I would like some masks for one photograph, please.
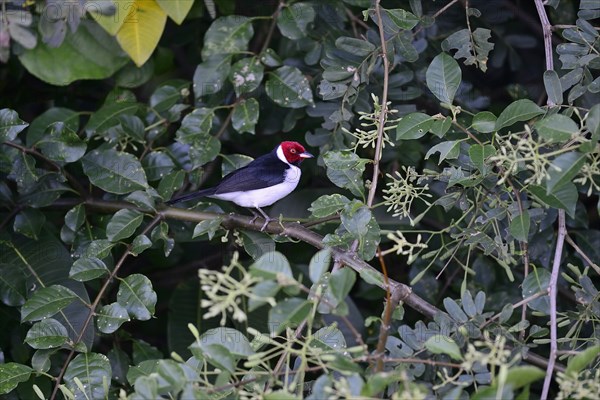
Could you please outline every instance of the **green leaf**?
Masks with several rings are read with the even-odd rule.
[[[476,316],[478,312],[477,313],[478,309],[469,290],[466,290],[462,293],[461,298],[461,304],[466,314],[471,318]],[[482,311],[483,307],[481,307]],[[482,293],[484,292],[479,292]]]
[[[553,114],[536,121],[534,127],[541,137],[552,142],[564,142],[569,140],[580,132],[576,123],[570,118],[561,114]]]
[[[494,114],[488,111],[483,111],[478,113],[473,117],[472,126],[476,130],[481,133],[490,133],[494,131],[497,118]]]
[[[416,62],[419,58],[419,53],[415,47],[413,43],[413,37],[412,32],[408,31],[402,31],[398,33],[394,41],[394,48],[398,54],[402,57],[408,62]]]
[[[521,388],[534,382],[539,380],[545,376],[545,371],[539,368],[532,366],[516,366],[509,369],[505,381],[507,385],[511,385],[513,390]]]
[[[543,79],[545,88],[548,95],[548,100],[555,105],[560,105],[563,101],[563,91],[560,79],[556,71],[552,70],[546,70],[543,75]]]
[[[157,190],[160,196],[164,199],[170,199],[175,191],[179,189],[183,184],[185,176],[185,171],[178,170],[166,175],[160,182]]]
[[[329,268],[331,260],[331,248],[325,248],[316,253],[311,259],[309,265],[309,276],[312,282],[314,283],[318,282],[323,275]]]
[[[384,29],[387,34],[395,34],[402,30],[409,30],[415,27],[420,20],[420,19],[413,14],[403,9],[382,9],[381,15]],[[369,9],[369,15],[374,22],[378,24],[379,20],[373,9]]]
[[[216,19],[211,25],[204,36],[204,45],[202,49],[202,57],[205,61],[210,57],[217,54],[236,54],[247,50],[248,44],[254,33],[252,25],[249,18],[237,15],[231,15]]]
[[[169,17],[175,22],[180,26],[188,14],[194,4],[194,0],[156,0],[161,9],[166,12]]]
[[[155,201],[153,196],[155,192],[153,188],[149,188],[151,189],[144,191],[138,190],[131,193],[124,198],[124,200],[133,204],[134,204],[144,211],[155,211]],[[152,195],[148,192],[154,192]]]
[[[85,155],[87,147],[86,142],[80,139],[76,132],[72,131],[64,122],[55,122],[49,126],[41,140],[35,144],[41,151],[45,155],[50,159],[54,161],[68,163],[75,162]]]
[[[576,187],[572,182],[568,182],[563,185],[554,189],[553,193],[549,194],[546,194],[546,189],[540,186],[533,185],[529,186],[529,191],[548,207],[564,209],[571,218],[575,218],[575,213],[578,197],[578,192]]]
[[[461,71],[459,65],[452,57],[445,53],[440,53],[431,62],[426,72],[426,80],[427,86],[437,99],[444,104],[452,104],[455,95],[461,82]]]
[[[31,123],[27,131],[26,143],[28,147],[32,147],[37,142],[42,139],[48,126],[55,122],[62,122],[67,125],[70,130],[77,132],[79,129],[79,113],[67,108],[54,107],[47,110],[35,118]]]
[[[330,195],[324,195],[319,197],[318,199],[311,203],[309,210],[314,218],[323,218],[331,215],[337,213],[343,209],[350,201],[347,197],[339,194],[334,194]]]
[[[23,121],[18,117],[18,113],[16,111],[9,109],[5,108],[0,110],[0,143],[7,141],[13,141],[21,131],[23,131],[29,124]]]
[[[26,335],[25,342],[35,349],[47,349],[60,347],[69,340],[67,329],[57,320],[50,318],[35,323],[29,330]]]
[[[97,240],[93,240],[84,251],[84,257],[96,257],[102,259],[108,257],[112,248],[116,245],[108,240],[104,239],[99,239]]]
[[[121,121],[121,117],[126,116],[130,116],[136,113],[140,106],[137,102],[126,101],[120,102],[108,102],[95,112],[90,118],[85,127],[85,131],[88,138],[89,138],[97,134],[105,133],[109,128],[117,126]]]
[[[570,376],[575,377],[582,371],[592,363],[600,353],[600,345],[596,345],[589,347],[575,356],[570,358],[566,369],[565,374]]]
[[[435,334],[437,335],[432,336],[424,343],[424,347],[430,352],[434,354],[445,354],[449,356],[453,359],[459,361],[463,359],[460,349],[456,343],[453,339],[447,336],[439,334]]]
[[[83,169],[85,174],[89,177],[92,184],[108,192],[118,194],[126,194],[136,190],[145,189],[148,185],[144,171],[138,159],[128,153],[119,153],[111,148],[107,150],[95,150],[88,153],[82,160]]]
[[[123,209],[116,212],[108,223],[106,230],[107,238],[112,242],[117,242],[127,238],[134,234],[136,230],[142,223],[144,215],[140,212],[136,210],[127,209]]]
[[[282,65],[282,62],[280,57],[273,49],[269,48],[267,48],[262,54],[260,60],[265,66],[272,67],[278,67]]]
[[[259,116],[259,105],[257,99],[251,98],[247,100],[243,100],[237,104],[233,112],[232,119],[232,125],[234,129],[240,133],[247,132],[253,134],[255,133],[255,126],[258,122]]]
[[[522,99],[513,102],[504,109],[496,121],[495,130],[499,130],[503,128],[508,127],[518,122],[527,121],[539,115],[544,113],[544,111],[532,101],[528,99]]]
[[[246,336],[241,332],[235,329],[222,327],[211,329],[205,332],[200,338],[199,343],[201,348],[208,346],[217,344],[227,348],[231,354],[240,357],[247,357],[255,353]]]
[[[443,301],[444,306],[451,318],[461,323],[466,323],[469,319],[457,302],[449,298],[445,298]]]
[[[141,274],[133,274],[121,280],[117,296],[117,302],[125,308],[130,316],[139,320],[149,320],[154,314],[157,296],[152,287],[151,281],[145,276]]]
[[[323,157],[327,170],[327,176],[336,186],[348,189],[356,196],[363,196],[364,190],[364,185],[362,179],[362,174],[365,168],[366,160],[360,158],[354,153],[350,151],[328,151]]]
[[[300,39],[306,36],[308,28],[308,25],[314,21],[316,14],[312,5],[308,3],[299,2],[301,3],[294,3],[293,5],[284,7],[277,18],[277,25],[282,35],[290,39],[295,40]]]
[[[171,173],[175,167],[174,163],[167,153],[160,151],[152,151],[143,158],[142,162],[148,181],[156,181],[161,179],[165,176]]]
[[[5,304],[9,306],[20,306],[24,304],[26,300],[27,286],[26,277],[21,269],[16,268],[11,264],[0,264],[0,300]]]
[[[496,148],[492,145],[485,145],[473,144],[469,149],[469,156],[471,161],[480,172],[485,176],[491,171],[491,167],[487,165],[486,160],[490,157],[496,154]]]
[[[0,364],[0,394],[7,394],[15,389],[19,383],[28,381],[33,371],[33,369],[27,366],[21,364],[10,362],[11,363]]]
[[[525,278],[522,284],[522,296],[524,299],[533,295],[539,292],[547,292],[551,277],[550,273],[545,269],[537,268]],[[550,313],[549,297],[548,295],[544,295],[528,302],[527,305],[532,310],[541,312],[547,315]]]
[[[62,86],[81,79],[103,79],[109,77],[126,64],[129,60],[114,38],[93,21],[82,20],[76,31],[72,33],[68,33],[63,43],[58,47],[53,47],[41,42],[33,49],[24,51],[19,57],[21,62],[29,72],[38,78],[50,84]]]
[[[343,303],[346,297],[349,293],[353,286],[356,281],[356,273],[352,269],[348,268],[342,268],[338,270],[331,273],[329,284],[329,288],[333,297],[337,300],[338,304]]]
[[[457,59],[465,58],[464,65],[476,65],[482,72],[486,72],[489,52],[494,48],[494,44],[488,41],[491,37],[491,30],[479,27],[472,32],[466,28],[454,33],[447,38],[442,43],[442,49],[447,52],[451,49],[457,50],[453,57]]]
[[[250,273],[254,276],[261,277],[267,279],[277,279],[277,275],[281,274],[288,278],[293,279],[292,271],[289,263],[286,257],[282,254],[276,251],[272,251],[264,254],[257,259],[249,268]]]
[[[77,231],[83,224],[85,220],[85,208],[83,204],[78,204],[67,212],[65,215],[65,225],[73,231]]]
[[[591,108],[586,117],[586,121],[585,122],[586,126],[592,135],[596,137],[600,136],[600,104],[596,104]]]
[[[223,162],[221,168],[221,176],[223,177],[234,171],[243,167],[250,163],[254,159],[246,155],[238,154],[229,154],[223,156]]]
[[[425,135],[429,130],[435,121],[432,117],[424,113],[416,112],[417,113],[412,113],[405,116],[400,120],[396,128],[396,140],[404,140],[417,139]]]
[[[21,318],[22,322],[35,321],[50,317],[54,315],[72,303],[78,297],[72,290],[60,285],[51,285],[53,286],[44,287],[37,289],[21,308]]]
[[[112,377],[112,370],[109,359],[105,355],[96,353],[83,353],[76,356],[69,364],[64,375],[64,379],[68,389],[74,393],[76,399],[103,399],[108,395],[107,391]],[[79,380],[79,385],[75,381]]]
[[[216,218],[202,221],[197,224],[193,231],[192,238],[196,238],[205,234],[209,234],[208,235],[209,240],[212,240],[217,231],[221,226],[223,219],[221,216]]]
[[[204,96],[218,93],[222,88],[230,71],[231,63],[231,56],[224,54],[217,54],[208,58],[202,63],[198,64],[193,77],[193,88],[195,96],[197,100]]]
[[[22,234],[32,239],[37,240],[43,226],[46,220],[45,216],[40,210],[36,209],[28,208],[18,213],[15,217],[13,227],[14,231]]]
[[[152,246],[152,242],[151,241],[146,235],[140,234],[133,240],[132,245],[131,251],[132,255],[137,256],[147,249],[151,247]]]
[[[233,85],[235,91],[238,97],[242,94],[251,92],[257,89],[260,85],[263,79],[264,73],[264,67],[256,57],[248,57],[240,60],[231,67],[230,80]],[[252,98],[248,100],[256,100]]]
[[[277,104],[282,107],[291,108],[300,108],[314,104],[312,91],[307,79],[298,68],[290,66],[284,66],[277,68],[274,72],[269,72],[269,76],[265,85],[265,89],[268,96]]]
[[[75,261],[72,266],[69,273],[69,278],[82,282],[92,280],[97,278],[109,272],[104,262],[98,258],[94,257],[84,257]]]
[[[359,201],[355,201],[346,205],[340,216],[341,221],[346,230],[356,237],[358,237],[366,235],[368,231],[368,225],[372,217],[372,213],[368,207]]]
[[[442,163],[446,159],[454,159],[458,158],[460,151],[460,145],[461,141],[446,141],[438,144],[430,148],[424,158],[427,159],[438,151],[440,154],[438,165]]]
[[[103,306],[96,314],[96,324],[98,328],[102,333],[109,334],[113,333],[118,330],[123,323],[130,321],[129,315],[127,309],[117,302]]]
[[[554,189],[558,189],[566,183],[570,183],[575,176],[579,173],[586,159],[586,155],[578,152],[568,152],[555,158],[547,170],[549,177],[546,183],[546,192],[548,195],[554,193]]]
[[[593,152],[596,148],[597,144],[600,139],[600,104],[597,104],[592,107],[588,113],[585,118],[585,125],[591,134],[590,138],[589,136],[590,141],[581,145],[581,150],[585,152]]]
[[[511,221],[509,226],[509,230],[512,236],[517,240],[523,242],[528,242],[529,232],[531,223],[529,214],[527,210],[523,210],[523,213],[516,216]]]
[[[182,120],[180,128],[176,132],[177,141],[181,143],[192,145],[199,144],[208,137],[212,126],[214,115],[214,110],[207,108],[196,108]]]
[[[335,42],[336,47],[340,49],[360,57],[365,57],[369,55],[376,50],[376,46],[366,40],[358,39],[350,37],[343,36],[337,38]]]
[[[269,310],[268,327],[269,325],[271,335],[277,335],[284,331],[287,328],[295,328],[308,316],[312,308],[312,302],[299,298],[289,298],[278,302],[277,305]]]

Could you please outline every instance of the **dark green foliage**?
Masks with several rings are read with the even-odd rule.
[[[49,21],[37,7],[10,0],[0,15],[0,60],[0,104],[0,394],[15,398],[207,398],[322,399],[334,393],[363,398],[539,398],[544,377],[552,376],[551,397],[593,397],[598,395],[600,232],[600,107],[599,6],[594,1],[548,1],[557,65],[546,71],[542,41],[535,7],[524,4],[517,15],[499,2],[398,2],[345,1],[259,3],[195,0],[182,25],[169,24],[153,56],[137,69],[122,52],[117,41],[77,6],[72,16]],[[202,198],[171,209],[163,203],[175,195],[208,186],[285,140],[300,140],[317,159],[304,161],[299,188],[268,210],[274,219],[266,229],[229,203]],[[553,376],[543,373],[550,354],[550,316],[557,317],[559,355]],[[553,262],[559,266],[558,306],[553,308],[548,292]],[[567,243],[556,251],[558,214],[566,213]],[[107,3],[95,13],[124,12]],[[189,5],[185,0],[171,0],[168,10]],[[69,68],[56,66],[67,57]]]

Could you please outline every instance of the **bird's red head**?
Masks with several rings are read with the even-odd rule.
[[[313,158],[314,156],[305,150],[305,149],[300,143],[292,141],[285,141],[280,144],[278,150],[281,149],[281,153],[287,162],[291,164],[299,164],[303,159],[308,158]]]

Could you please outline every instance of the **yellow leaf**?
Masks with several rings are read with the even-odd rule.
[[[86,9],[97,23],[109,33],[114,36],[119,30],[130,12],[133,5],[132,0],[111,0],[115,7],[115,13],[112,15],[106,15],[102,14],[102,10],[99,6],[97,9],[92,1],[86,5]]]
[[[194,0],[156,0],[159,5],[167,14],[173,21],[180,25],[183,21],[192,7]]]
[[[117,40],[123,49],[132,59],[138,67],[144,64],[152,54],[158,43],[165,26],[167,15],[158,5],[155,0],[134,0],[132,7],[123,24],[117,34]]]

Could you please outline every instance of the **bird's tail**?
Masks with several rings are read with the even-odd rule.
[[[215,188],[208,188],[206,189],[205,189],[186,194],[167,201],[166,200],[165,204],[170,205],[181,202],[187,201],[193,199],[212,195],[215,191]]]

